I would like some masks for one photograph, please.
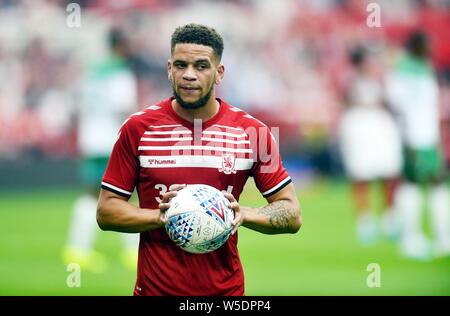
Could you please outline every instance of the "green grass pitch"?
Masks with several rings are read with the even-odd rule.
[[[430,262],[418,262],[406,260],[399,256],[395,244],[381,240],[375,246],[367,248],[359,246],[354,237],[354,217],[352,213],[348,186],[342,182],[324,181],[311,186],[298,188],[302,208],[304,224],[299,233],[294,235],[265,235],[243,228],[239,229],[239,246],[242,263],[244,267],[247,295],[450,295],[450,258],[436,259]],[[60,260],[60,253],[66,238],[72,204],[80,190],[50,190],[35,190],[31,192],[0,192],[0,295],[131,295],[135,279],[135,273],[127,270],[120,263],[119,256],[122,241],[117,233],[99,231],[95,247],[107,257],[109,264],[108,270],[103,275],[81,271],[81,287],[72,289],[65,284],[69,273]],[[240,201],[242,205],[256,206],[263,205],[264,200],[249,182]],[[381,269],[381,287],[367,287],[368,272],[366,267],[371,263],[377,263]]]

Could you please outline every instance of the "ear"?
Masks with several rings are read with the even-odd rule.
[[[217,75],[215,80],[215,84],[218,85],[220,84],[224,76],[225,68],[223,64],[220,64],[217,69]]]
[[[170,58],[167,62],[167,66],[168,78],[171,82],[173,78],[172,77],[171,71],[172,69],[172,62]]]

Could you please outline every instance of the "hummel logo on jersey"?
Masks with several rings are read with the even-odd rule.
[[[176,159],[162,159],[152,158],[147,160],[149,165],[176,165]]]

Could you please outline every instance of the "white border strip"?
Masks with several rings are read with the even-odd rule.
[[[263,196],[271,193],[276,190],[288,181],[291,180],[290,176],[289,176],[283,180],[275,186],[272,188],[262,193]]]
[[[128,195],[132,195],[132,192],[128,192],[128,191],[122,189],[110,184],[105,182],[101,182],[101,184],[114,190]]]

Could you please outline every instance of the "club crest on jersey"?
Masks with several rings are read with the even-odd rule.
[[[235,158],[234,154],[231,154],[227,153],[222,155],[222,166],[223,167],[219,168],[219,172],[222,172],[226,174],[234,174],[236,173],[235,166]]]

